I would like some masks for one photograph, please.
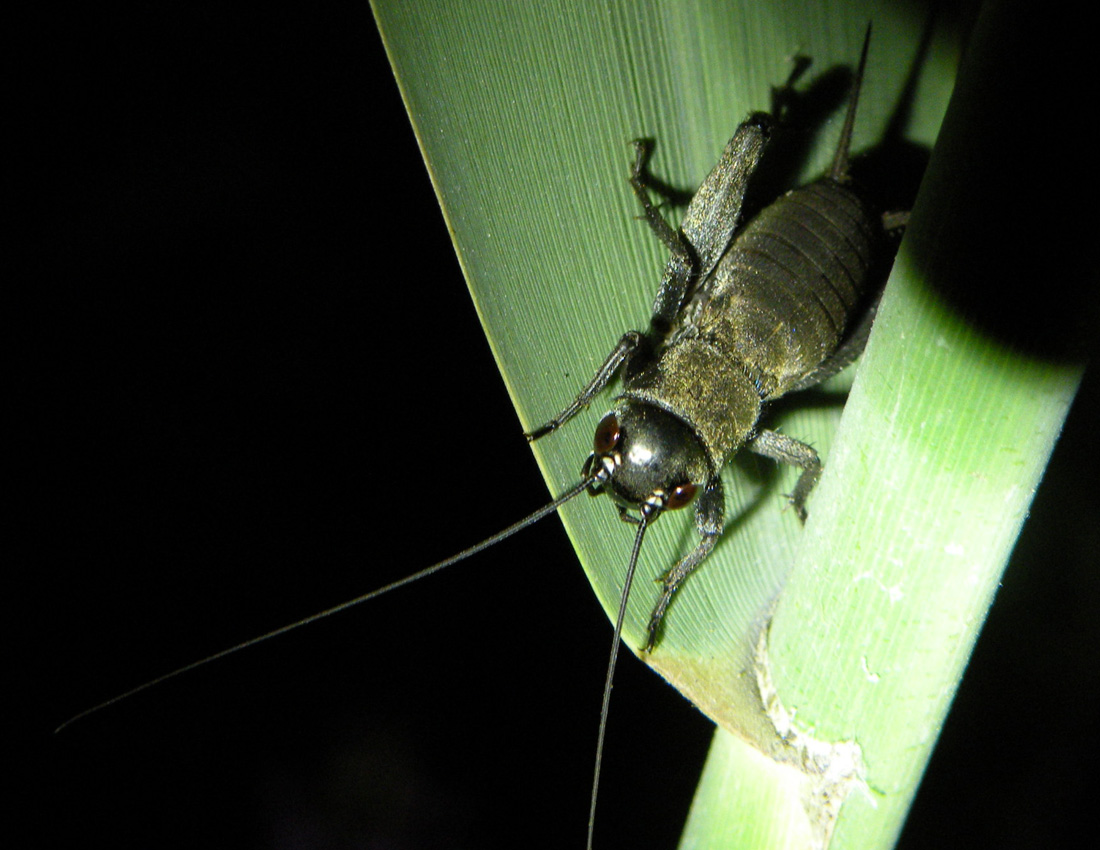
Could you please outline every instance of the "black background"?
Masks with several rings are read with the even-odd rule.
[[[10,746],[29,759],[22,794],[51,813],[34,821],[35,846],[67,847],[93,836],[116,847],[582,847],[599,699],[610,634],[556,519],[442,576],[176,680],[50,736],[65,717],[157,674],[426,566],[509,523],[547,498],[478,324],[366,3],[264,6],[173,4],[62,16],[40,27],[19,69],[20,135],[32,143],[16,168],[30,190],[16,224],[29,224],[13,295],[28,302],[15,334],[15,416],[27,429],[13,450],[23,477],[14,493],[30,544],[11,565],[31,586],[12,595],[17,719]],[[1084,826],[1097,703],[1096,461],[1090,450],[1096,391],[1088,382],[1056,454],[904,834],[902,847],[1034,847],[1063,840]],[[601,846],[674,847],[709,739],[709,722],[638,663],[625,659],[616,682],[597,833]]]

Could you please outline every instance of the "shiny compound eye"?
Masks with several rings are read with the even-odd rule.
[[[695,496],[696,490],[696,485],[691,483],[687,483],[676,486],[669,497],[666,504],[666,508],[672,510],[682,508],[689,504]]]
[[[593,442],[595,454],[605,454],[613,450],[619,443],[621,436],[621,429],[617,418],[613,413],[609,413],[601,420],[596,429]]]

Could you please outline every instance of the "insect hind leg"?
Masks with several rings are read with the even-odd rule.
[[[683,230],[675,229],[667,223],[649,197],[650,188],[668,197],[668,193],[678,191],[652,177],[648,170],[648,161],[653,151],[653,141],[648,139],[634,140],[635,160],[631,170],[630,184],[643,209],[643,217],[653,232],[670,253],[665,272],[651,311],[651,327],[659,334],[665,334],[676,319],[690,287],[698,272],[698,258]]]
[[[631,168],[630,183],[636,194],[641,198],[644,192],[651,191],[663,198],[666,203],[672,206],[683,207],[689,204],[694,194],[692,191],[678,188],[653,175],[649,168],[649,162],[655,148],[655,140],[651,138],[639,138],[632,141],[635,152],[635,160]]]

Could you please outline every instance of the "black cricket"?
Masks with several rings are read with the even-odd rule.
[[[625,577],[604,688],[586,846],[592,846],[596,798],[611,686],[628,596],[646,528],[667,510],[681,509],[694,501],[698,544],[663,575],[663,588],[650,617],[644,654],[657,649],[662,620],[676,592],[709,555],[722,535],[725,509],[720,472],[740,447],[803,470],[789,499],[800,519],[805,520],[807,499],[820,476],[822,464],[813,447],[757,425],[768,402],[812,386],[844,369],[862,353],[874,314],[873,295],[881,281],[873,272],[890,243],[889,232],[905,225],[905,213],[877,213],[848,176],[848,154],[871,32],[868,27],[834,161],[826,176],[777,198],[746,223],[741,220],[746,193],[775,127],[776,117],[754,112],[738,127],[718,162],[691,199],[678,229],[668,225],[649,196],[662,190],[646,169],[653,144],[637,140],[630,181],[649,227],[670,252],[647,330],[626,332],[585,387],[559,415],[525,436],[531,441],[546,436],[572,419],[619,375],[624,390],[596,427],[593,450],[582,466],[582,480],[547,505],[495,535],[446,560],[376,590],[191,663],[86,710],[62,724],[57,731],[90,714],[192,669],[374,598],[465,559],[533,524],[582,492],[609,494],[623,520],[638,526]]]
[[[647,332],[627,331],[587,386],[557,417],[526,436],[538,440],[570,420],[619,374],[624,390],[596,429],[593,452],[582,467],[592,493],[607,492],[625,521],[639,524],[639,534],[665,510],[680,509],[694,500],[699,543],[664,575],[662,593],[651,614],[645,653],[656,648],[661,622],[674,594],[709,555],[723,532],[725,501],[719,473],[740,447],[803,470],[789,501],[802,521],[806,518],[805,502],[820,476],[822,465],[814,448],[777,432],[756,427],[766,404],[794,391],[808,388],[839,372],[861,354],[874,316],[868,305],[875,262],[888,242],[887,226],[898,227],[902,218],[877,214],[848,178],[848,152],[870,35],[868,28],[840,140],[829,174],[782,196],[742,226],[741,212],[748,185],[763,155],[775,122],[767,113],[755,113],[739,126],[719,161],[693,197],[678,230],[668,225],[650,199],[649,142],[638,140],[630,181],[650,228],[670,252]]]

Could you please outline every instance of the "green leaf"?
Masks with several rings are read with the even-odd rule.
[[[925,261],[942,208],[922,196],[885,301],[839,433],[842,399],[852,375],[837,376],[809,409],[786,408],[768,424],[818,447],[828,466],[804,533],[782,499],[796,476],[753,458],[737,460],[726,472],[728,530],[714,554],[677,596],[650,664],[733,736],[719,736],[683,846],[823,846],[833,833],[839,808],[855,788],[836,838],[853,846],[885,846],[897,832],[1079,375],[1074,364],[1037,362],[975,332],[936,299]],[[572,399],[627,328],[644,328],[666,253],[642,221],[627,183],[632,138],[658,139],[652,170],[676,187],[693,188],[704,178],[741,118],[768,105],[770,87],[786,80],[795,53],[813,57],[812,75],[855,63],[868,19],[875,28],[852,148],[856,154],[880,141],[905,91],[911,94],[905,138],[931,147],[951,91],[957,54],[948,35],[935,30],[922,52],[926,21],[896,4],[820,2],[454,3],[374,0],[374,10],[483,324],[524,426],[540,425]],[[605,610],[614,611],[633,532],[608,505],[581,498],[561,510],[566,527]],[[654,598],[651,582],[693,544],[691,512],[662,518],[648,535],[624,630],[626,645],[639,647]],[[535,444],[535,454],[554,493],[576,481],[601,409]],[[802,180],[821,174],[831,157],[842,116],[839,108],[802,165]],[[959,609],[942,602],[956,569],[964,573],[966,605]],[[975,423],[991,408],[1003,412],[995,428],[983,432],[975,452]],[[931,599],[939,607],[932,625],[922,620]],[[941,204],[953,178],[944,165]],[[736,763],[735,783],[722,770]]]

